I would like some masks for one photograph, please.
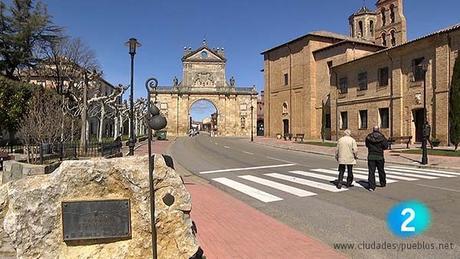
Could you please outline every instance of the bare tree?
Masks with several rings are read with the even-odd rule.
[[[62,38],[54,43],[47,53],[48,58],[41,66],[41,72],[53,80],[56,91],[63,96],[63,106],[61,106],[62,118],[64,118],[66,113],[76,117],[80,117],[80,124],[81,128],[80,133],[80,146],[85,151],[89,136],[87,128],[88,114],[88,108],[90,103],[97,101],[101,97],[94,94],[101,85],[99,68],[93,51],[90,49],[79,39]],[[61,139],[63,136],[64,120],[61,118]]]
[[[99,142],[103,142],[102,141],[104,122],[107,117],[111,107],[115,107],[113,105],[119,98],[128,88],[121,85],[119,85],[110,95],[106,96],[96,96],[88,101],[88,104],[91,105],[90,108],[89,113],[91,117],[95,117],[99,119],[98,140]]]
[[[30,147],[33,145],[40,145],[46,143],[52,144],[60,141],[61,135],[61,127],[57,122],[60,118],[62,103],[61,98],[54,92],[44,89],[39,89],[34,94],[29,103],[27,112],[21,123],[21,127],[19,131],[19,135],[27,147],[28,158],[30,162]],[[65,118],[67,122],[71,119],[67,116]],[[69,123],[65,123],[65,125],[69,125]]]

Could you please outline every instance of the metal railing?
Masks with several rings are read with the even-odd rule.
[[[55,143],[45,143],[34,145],[12,145],[0,146],[0,152],[12,154],[22,154],[25,160],[31,163],[37,163],[42,164],[49,161],[56,160],[64,160],[75,159],[85,157],[110,157],[121,153],[122,143],[121,141],[114,141],[116,142],[88,143],[85,148],[81,147],[79,143],[70,143],[72,142],[65,143],[61,142]]]

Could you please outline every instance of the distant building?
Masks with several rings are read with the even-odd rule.
[[[47,69],[48,67],[53,66],[46,63],[42,63],[33,69],[25,70],[21,72],[25,80],[31,83],[42,86],[46,88],[58,90],[58,87],[68,87],[71,79],[64,77],[62,79],[58,80],[55,74],[51,73],[52,69]],[[110,83],[101,77],[97,77],[97,83],[89,84],[88,93],[88,100],[96,96],[109,96],[117,89]],[[90,138],[98,138],[99,130],[99,119],[95,117],[91,117],[89,113],[88,122],[88,126]],[[113,117],[104,119],[103,137],[113,137],[115,124]],[[122,105],[122,96],[117,98],[116,104]],[[111,113],[111,108],[107,106],[107,113]],[[124,134],[127,134],[128,125],[126,125]],[[58,86],[59,81],[61,81],[62,86]]]
[[[427,101],[428,121],[432,126],[432,137],[436,137],[444,144],[448,144],[448,101],[453,65],[460,48],[460,25],[450,27],[409,42],[407,42],[407,31],[402,0],[378,0],[375,11],[363,7],[349,17],[350,36],[323,31],[313,32],[288,42],[264,51],[264,69],[265,85],[264,112],[265,136],[275,137],[277,134],[302,133],[309,139],[336,139],[341,136],[343,130],[349,128],[358,139],[362,141],[373,125],[379,125],[387,136],[413,136],[412,142],[420,142],[423,115],[423,78],[422,63],[427,62]]]

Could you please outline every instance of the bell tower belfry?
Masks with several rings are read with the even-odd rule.
[[[377,22],[375,38],[376,43],[385,46],[392,47],[398,45],[403,44],[407,42],[407,28],[406,19],[403,12],[403,0],[378,0],[376,4]]]
[[[370,10],[365,6],[364,6],[349,17],[350,31],[351,36],[355,38],[359,38],[370,41],[375,41],[375,32],[377,16],[375,12]]]

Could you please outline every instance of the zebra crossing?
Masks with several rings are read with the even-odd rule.
[[[280,201],[285,199],[269,192],[258,189],[264,186],[266,190],[275,190],[280,193],[297,197],[311,197],[323,192],[331,192],[335,193],[339,192],[350,191],[350,189],[337,189],[334,183],[337,181],[337,169],[314,168],[306,170],[288,170],[282,173],[263,173],[255,175],[240,175],[236,176],[232,179],[225,177],[220,177],[212,178],[212,181],[216,182],[265,203]],[[405,166],[386,166],[387,185],[403,181],[432,180],[434,179],[459,177],[460,173],[435,169],[416,168]],[[353,168],[354,179],[367,181],[368,175],[368,168]],[[229,170],[215,170],[213,173],[220,172],[246,171],[244,170]],[[365,188],[360,183],[354,182],[354,186],[358,188]],[[375,180],[378,181],[378,175]],[[207,171],[206,174],[212,171]],[[251,168],[248,170],[255,170]],[[346,179],[346,172],[344,178]]]

